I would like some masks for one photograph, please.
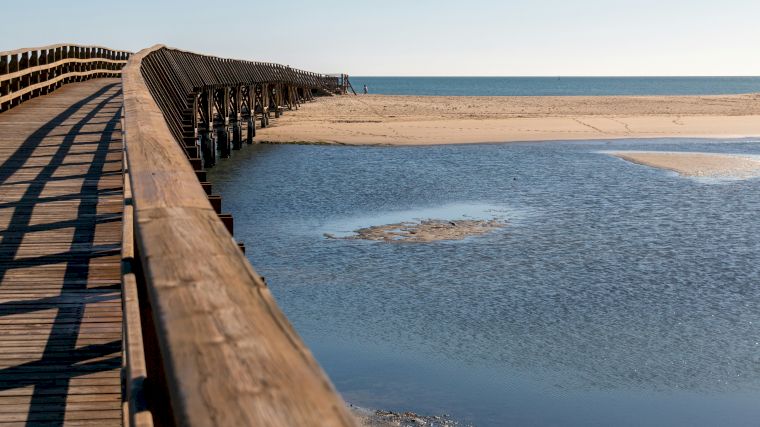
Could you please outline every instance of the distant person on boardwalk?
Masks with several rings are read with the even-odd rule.
[[[366,84],[363,87],[363,92],[364,94],[368,94],[368,88]]]

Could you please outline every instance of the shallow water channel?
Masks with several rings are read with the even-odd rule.
[[[214,168],[209,175],[224,201],[224,211],[234,213],[236,237],[246,243],[248,258],[267,281],[285,313],[348,402],[372,408],[442,414],[479,426],[527,425],[628,426],[755,425],[760,413],[760,179],[725,181],[679,177],[676,173],[641,166],[604,154],[603,150],[653,150],[760,154],[760,140],[630,140],[623,141],[527,143],[417,147],[247,146]],[[357,228],[417,219],[495,218],[506,218],[507,228],[458,241],[400,244],[324,238],[324,233],[349,233]]]

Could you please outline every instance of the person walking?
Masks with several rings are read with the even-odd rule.
[[[368,88],[366,84],[363,87],[363,92],[364,94],[368,94]]]

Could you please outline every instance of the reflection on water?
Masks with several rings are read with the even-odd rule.
[[[477,425],[749,425],[760,419],[760,268],[760,180],[729,181],[714,185],[619,160],[598,151],[616,149],[760,154],[757,141],[638,141],[550,143],[396,148],[301,146],[253,146],[211,171],[211,178],[224,197],[225,209],[235,214],[237,237],[246,243],[249,258],[267,280],[279,303],[345,398],[361,406],[426,413],[445,413]],[[460,214],[505,215],[510,225],[501,232],[463,241],[410,245],[380,245],[352,240],[322,239],[325,228],[338,231],[388,220],[378,212],[398,220],[427,215],[423,209],[454,206]]]

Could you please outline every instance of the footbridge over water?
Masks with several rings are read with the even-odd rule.
[[[0,52],[0,410],[0,424],[14,425],[263,426],[354,426],[354,420],[309,351],[279,309],[264,282],[244,256],[244,246],[233,239],[233,218],[221,211],[221,197],[213,195],[204,170],[254,139],[256,128],[318,95],[345,91],[340,79],[275,64],[225,59],[157,46],[133,54],[100,47],[67,44]]]

